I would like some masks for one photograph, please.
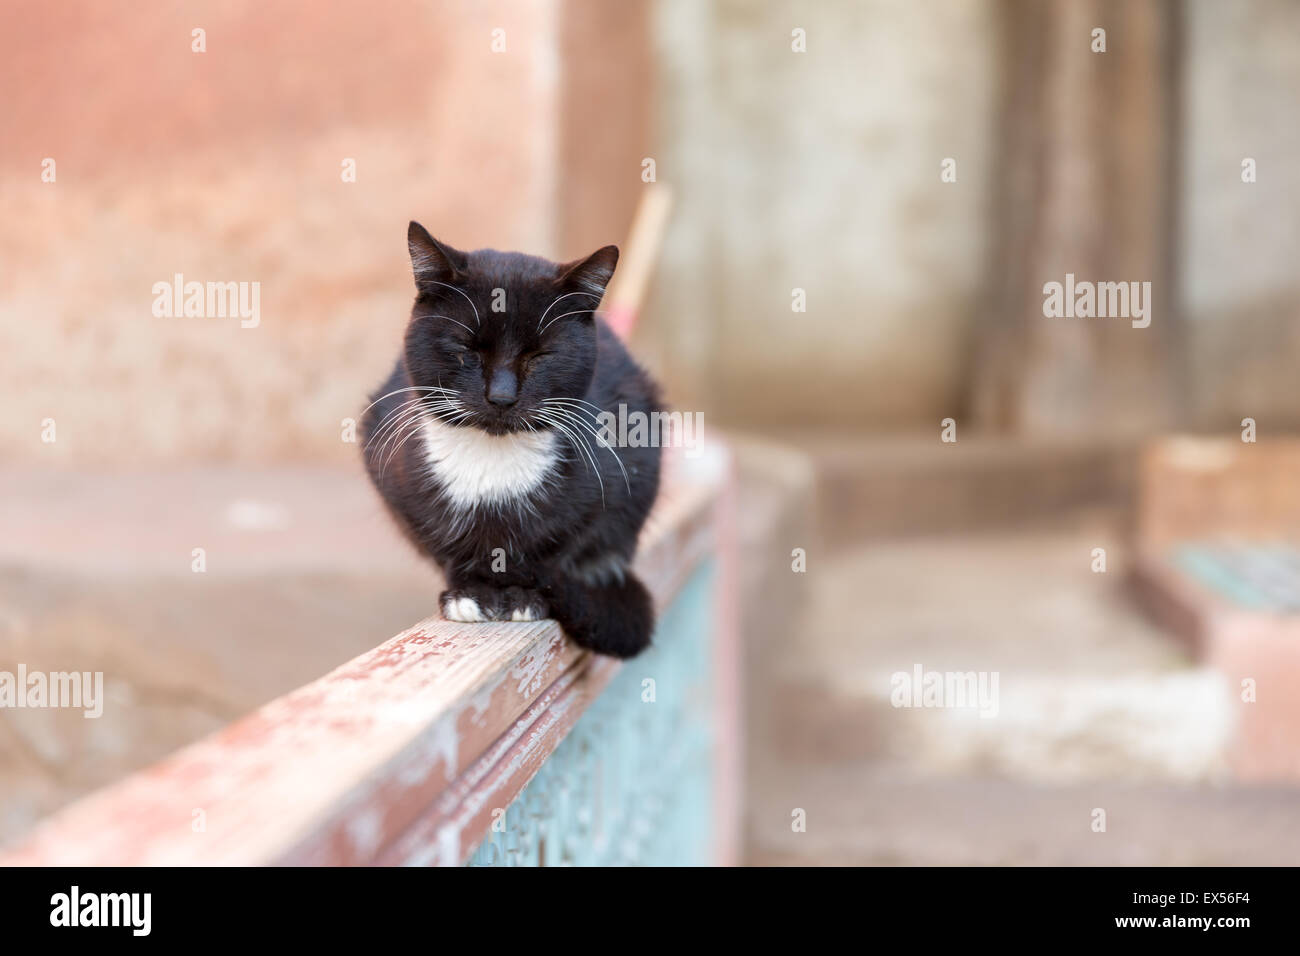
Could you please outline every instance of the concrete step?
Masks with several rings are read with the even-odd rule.
[[[937,425],[932,435],[875,436],[845,431],[776,432],[772,437],[807,455],[815,470],[818,520],[828,546],[837,547],[870,537],[938,534],[1032,526],[1089,510],[1106,509],[1126,515],[1132,510],[1136,476],[1137,444],[1122,442],[1061,443],[1017,440],[962,433],[954,443],[942,443]]]

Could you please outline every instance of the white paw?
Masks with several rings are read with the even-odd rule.
[[[484,622],[488,620],[474,599],[463,596],[458,598],[452,598],[445,602],[442,610],[444,618],[450,621],[466,623],[479,622]]]
[[[524,622],[533,621],[537,619],[534,615],[532,608],[523,608],[512,610],[511,620],[515,622]]]

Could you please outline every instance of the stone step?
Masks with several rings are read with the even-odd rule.
[[[1137,444],[1120,442],[1059,443],[959,434],[956,443],[943,443],[937,425],[933,435],[870,436],[848,431],[781,433],[775,437],[808,456],[815,470],[818,518],[828,546],[837,547],[867,537],[936,534],[1034,525],[1097,508],[1131,513],[1136,478]]]

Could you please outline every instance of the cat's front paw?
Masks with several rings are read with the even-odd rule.
[[[502,589],[488,586],[473,585],[444,591],[440,597],[440,607],[445,620],[466,623],[501,621],[523,622],[541,620],[547,617],[550,610],[538,591],[514,586]]]
[[[445,620],[464,623],[474,623],[500,620],[499,613],[501,605],[501,594],[500,590],[481,587],[468,587],[445,590],[440,597],[440,609]]]
[[[519,587],[510,587],[504,591],[505,607],[504,620],[517,621],[535,621],[545,619],[549,614],[548,604],[537,590]]]

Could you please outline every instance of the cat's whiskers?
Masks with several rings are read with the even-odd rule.
[[[380,457],[397,442],[412,424],[420,419],[425,408],[432,408],[436,410],[443,410],[449,408],[448,399],[439,399],[436,405],[430,406],[421,401],[402,415],[378,448],[376,457]]]
[[[601,490],[602,508],[605,508],[605,494],[603,480],[593,452],[582,436],[580,431],[575,431],[571,423],[566,419],[562,421],[558,409],[539,410],[533,413],[540,419],[553,427],[560,429],[584,458],[585,463],[597,479]]]
[[[450,394],[455,394],[453,390],[440,387],[430,386],[410,386],[394,390],[377,398],[364,408],[359,415],[363,416],[372,408],[384,400],[395,395],[411,391],[438,392]]]
[[[544,399],[544,401],[553,402],[564,402],[577,403],[585,406],[597,413],[606,411],[603,407],[589,401],[582,399],[563,397],[565,398],[554,398]]]
[[[424,279],[423,281],[431,284],[443,286],[456,292],[462,296],[471,306],[474,312],[477,327],[481,328],[481,321],[475,305],[468,295],[462,290],[447,283],[435,280]]]
[[[593,420],[597,417],[594,412],[580,405],[572,405],[568,399],[558,398],[542,399],[542,405],[547,407],[552,413],[564,415],[566,420],[586,430],[595,440],[602,447],[609,451],[618,465],[625,481],[625,488],[630,493],[630,482],[629,477],[620,457],[612,445],[596,431],[591,423],[580,417],[579,413],[585,413],[592,416]]]
[[[454,425],[468,417],[472,413],[457,402],[447,399],[442,406],[419,409],[403,425],[400,439],[391,448],[380,469],[381,478],[388,464],[399,454],[401,450],[415,435],[419,434],[427,420],[423,413],[426,409],[437,413],[455,412],[450,419],[439,418],[446,423]]]
[[[579,454],[579,458],[593,475],[597,478],[601,493],[602,509],[606,508],[606,502],[602,476],[589,448],[580,435],[574,433],[570,427],[555,421],[549,421],[550,426],[558,429],[568,437],[570,443]]]
[[[558,315],[554,317],[543,326],[538,329],[538,334],[544,333],[546,329],[560,319],[570,315],[579,314],[586,312],[596,313],[599,310],[593,309],[584,309],[580,310],[575,310]]]
[[[438,318],[445,319],[450,322],[459,326],[472,335],[474,334],[474,330],[460,322],[445,315],[425,313],[418,315],[412,317],[415,319]]]
[[[373,432],[364,447],[367,449],[389,431],[403,418],[404,414],[421,403],[422,398],[417,398],[406,401],[385,415]]]
[[[586,295],[596,299],[598,305],[602,296],[591,292],[579,291],[564,294],[558,297],[547,307],[538,320],[538,331],[541,332],[542,323],[551,309],[560,301],[565,298],[576,295]],[[585,312],[590,310],[581,310]]]
[[[400,428],[400,423],[414,410],[418,410],[421,406],[429,404],[431,398],[435,405],[442,402],[451,401],[447,396],[454,394],[448,390],[439,389],[438,392],[422,394],[403,403],[386,415],[367,443],[367,449],[372,442],[380,439],[381,434]],[[448,395],[441,394],[444,390]]]

